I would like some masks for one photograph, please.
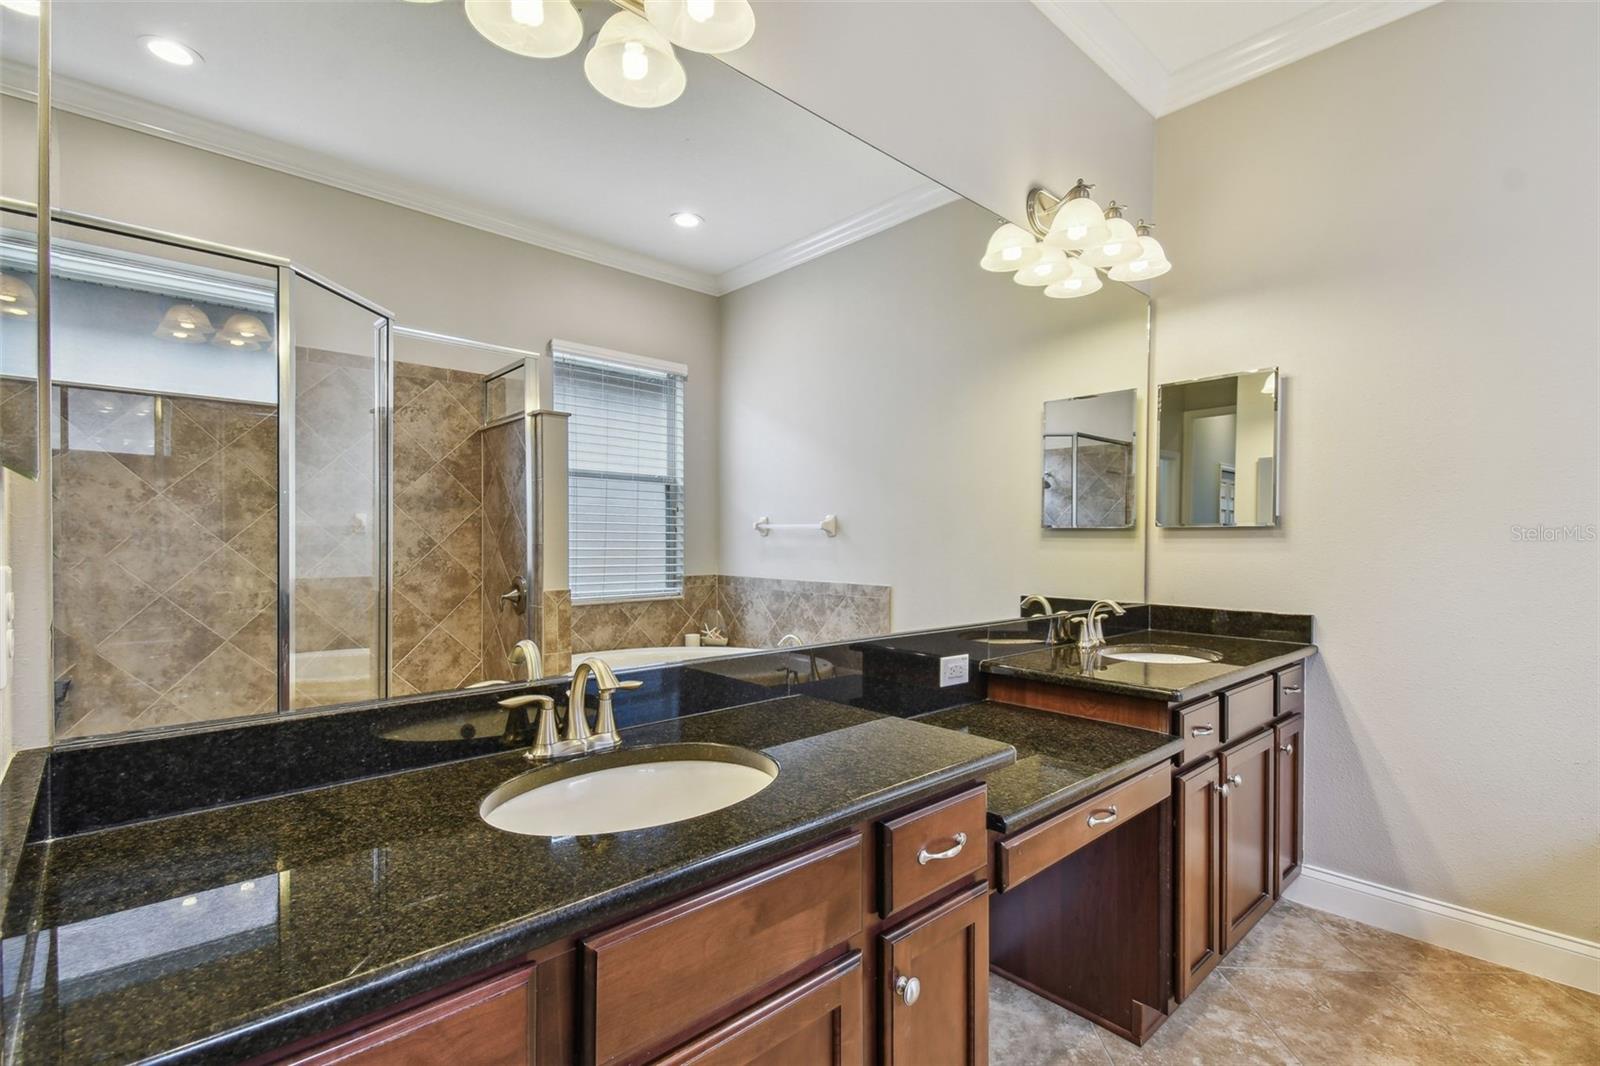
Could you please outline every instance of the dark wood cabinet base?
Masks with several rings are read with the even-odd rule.
[[[1172,996],[1172,804],[1169,798],[1010,890],[990,896],[991,967],[992,971],[1140,1045],[1165,1021]]]

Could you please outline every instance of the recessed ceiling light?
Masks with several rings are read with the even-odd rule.
[[[150,36],[142,38],[145,47],[151,54],[164,61],[174,65],[188,67],[201,61],[199,54],[179,42],[163,37]]]
[[[681,228],[690,229],[699,227],[703,222],[703,218],[695,213],[686,211],[675,212],[671,217],[674,224]]]

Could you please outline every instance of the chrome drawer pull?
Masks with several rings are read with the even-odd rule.
[[[954,835],[954,844],[951,848],[938,852],[930,852],[925,848],[919,850],[917,858],[919,865],[926,865],[932,861],[951,859],[959,855],[967,841],[967,835],[963,832],[959,832]]]
[[[1118,817],[1117,806],[1113,805],[1108,808],[1090,812],[1086,823],[1091,828],[1115,822]]]
[[[919,979],[902,975],[897,978],[894,988],[896,993],[906,1006],[914,1005],[920,997],[920,983]]]
[[[1292,755],[1294,752],[1294,747],[1292,743],[1285,743],[1278,748],[1284,754]]]
[[[1282,691],[1287,694],[1301,693],[1302,689],[1301,685],[1286,685],[1282,687]]]
[[[1215,731],[1215,726],[1211,725],[1198,725],[1191,728],[1191,735],[1195,737],[1203,737],[1212,735]]]

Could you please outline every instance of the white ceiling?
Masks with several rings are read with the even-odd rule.
[[[1424,8],[1439,0],[1253,0],[1173,2],[1169,0],[1033,0],[1036,6],[1081,49],[1154,116],[1164,115]]]
[[[583,48],[556,60],[513,56],[480,38],[457,4],[80,1],[53,9],[54,95],[58,105],[706,292],[726,292],[954,199],[954,194],[712,58],[679,51],[690,77],[685,95],[668,107],[647,111],[620,106],[596,94],[581,74]],[[176,68],[147,55],[137,39],[147,34],[171,37],[201,53],[203,64]],[[707,220],[698,230],[682,231],[668,217],[680,209],[696,212]],[[612,8],[594,4],[586,14],[592,31]]]

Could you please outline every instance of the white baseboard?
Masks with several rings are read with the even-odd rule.
[[[1286,899],[1455,951],[1600,995],[1600,944],[1492,915],[1307,864],[1301,877],[1285,892]]]

